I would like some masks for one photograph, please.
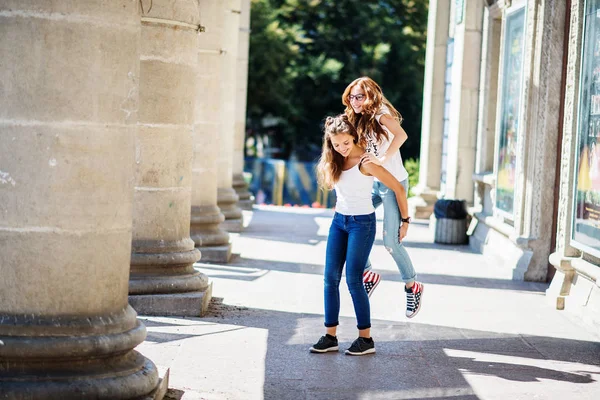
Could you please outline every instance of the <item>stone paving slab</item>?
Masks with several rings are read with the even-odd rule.
[[[380,233],[372,255],[373,267],[385,277],[371,299],[373,334],[378,354],[361,357],[345,356],[342,351],[354,340],[356,333],[352,304],[344,282],[341,286],[340,353],[310,354],[307,349],[323,334],[322,275],[327,231],[332,211],[275,207],[257,207],[244,217],[249,223],[244,232],[233,236],[233,257],[227,265],[198,263],[197,268],[208,275],[213,283],[213,299],[205,318],[139,317],[147,325],[148,337],[137,349],[156,363],[171,368],[169,399],[189,400],[318,399],[596,399],[600,398],[600,338],[597,332],[568,315],[553,309],[544,297],[545,284],[511,281],[509,271],[503,271],[465,246],[434,245],[426,223],[412,224],[405,244],[421,280],[426,284],[422,310],[415,319],[404,318],[403,286],[396,268],[381,243]]]

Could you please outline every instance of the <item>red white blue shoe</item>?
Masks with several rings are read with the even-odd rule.
[[[406,305],[406,317],[411,318],[417,315],[420,309],[422,297],[424,286],[422,283],[415,281],[413,286],[410,289],[405,287],[405,291],[407,300]]]
[[[377,273],[372,271],[373,270],[368,270],[363,273],[363,283],[368,296],[369,298],[373,292],[380,282],[381,278],[380,274]]]

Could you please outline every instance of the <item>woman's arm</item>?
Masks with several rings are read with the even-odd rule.
[[[408,218],[408,209],[407,194],[403,185],[388,171],[383,167],[375,164],[365,157],[361,161],[360,168],[361,172],[376,177],[387,187],[394,191],[397,202],[402,218]],[[405,237],[408,229],[408,223],[402,223],[400,227],[399,237],[400,241]]]
[[[401,145],[405,143],[408,137],[407,134],[401,126],[399,122],[389,114],[382,114],[379,120],[380,124],[386,127],[394,136],[387,151],[380,159],[382,165],[389,158],[398,152]]]

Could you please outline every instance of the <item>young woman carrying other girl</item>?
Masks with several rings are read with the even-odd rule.
[[[359,135],[359,145],[364,148],[368,154],[365,161],[384,167],[388,171],[399,181],[408,193],[408,174],[403,164],[399,149],[408,137],[401,125],[402,118],[400,114],[386,98],[378,84],[369,77],[360,77],[349,84],[342,95],[342,102],[346,106],[345,113]],[[423,289],[423,284],[416,281],[416,273],[409,255],[401,242],[401,230],[411,222],[407,209],[403,209],[390,187],[383,180],[375,179],[372,189],[372,203],[375,208],[384,204],[383,237],[384,245],[393,258],[405,283],[406,303],[406,316],[411,319],[420,311]],[[380,281],[380,276],[371,270],[370,259],[365,266],[363,282],[370,296]]]
[[[327,190],[335,189],[336,195],[335,212],[329,232],[327,243],[324,276],[324,308],[326,333],[309,350],[314,353],[324,353],[338,350],[338,342],[336,333],[339,322],[340,300],[339,288],[344,264],[346,264],[346,281],[353,303],[357,321],[358,337],[346,351],[347,355],[362,355],[375,353],[375,345],[370,333],[371,324],[369,299],[362,280],[364,268],[374,242],[376,227],[376,220],[371,195],[374,178],[378,179],[393,191],[396,201],[403,213],[409,212],[405,189],[386,169],[372,162],[368,162],[368,156],[358,144],[359,138],[357,133],[344,114],[333,117],[328,117],[325,122],[322,152],[317,168],[318,181],[321,187]],[[407,234],[408,224],[404,224],[399,233],[401,239]]]

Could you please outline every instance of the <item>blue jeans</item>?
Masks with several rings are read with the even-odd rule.
[[[375,181],[373,185],[372,196],[373,206],[376,208],[383,204],[384,209],[383,228],[383,238],[384,246],[392,256],[399,270],[402,279],[406,284],[415,281],[416,275],[411,259],[403,245],[399,241],[399,231],[401,214],[397,203],[394,191],[389,188],[379,181]],[[408,181],[404,179],[401,183],[404,187],[408,194]],[[371,269],[371,263],[369,259],[365,267],[365,271]]]
[[[330,229],[327,242],[324,278],[325,327],[333,327],[339,325],[340,298],[339,289],[344,263],[346,264],[346,282],[351,295],[357,320],[357,326],[358,330],[371,328],[369,300],[362,279],[364,267],[374,242],[376,227],[376,220],[375,213],[364,215],[348,216],[335,212]]]

